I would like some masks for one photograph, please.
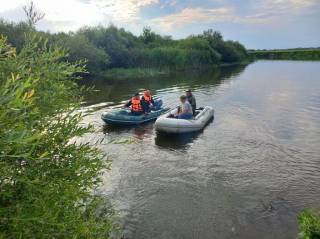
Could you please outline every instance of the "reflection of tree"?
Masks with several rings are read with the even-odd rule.
[[[247,66],[247,64],[237,64],[239,65],[225,66],[222,68],[225,69],[221,71],[221,75],[220,76],[222,79],[229,78],[236,76],[243,72]]]
[[[196,89],[204,85],[209,86],[214,86],[219,85],[224,81],[241,73],[246,67],[246,65],[231,65],[233,66],[215,67],[204,70],[193,70],[181,72],[175,72],[169,75],[147,79],[125,80],[121,80],[107,81],[101,78],[81,81],[81,84],[93,86],[98,90],[93,94],[87,96],[86,99],[89,104],[94,104],[109,101],[115,102],[117,104],[129,98],[133,93],[142,89],[150,89],[153,93],[159,90],[174,87],[181,87],[181,89],[188,88]]]

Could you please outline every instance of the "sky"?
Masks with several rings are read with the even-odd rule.
[[[111,23],[130,31],[137,35],[141,33],[144,26],[150,26],[154,31],[163,35],[170,35],[175,39],[183,38],[193,34],[199,34],[210,28],[220,31],[226,40],[236,40],[242,43],[249,49],[265,49],[307,47],[320,47],[320,0],[33,0],[38,10],[44,13],[46,17],[37,24],[37,29],[51,32],[66,31],[74,31],[83,26],[91,26],[100,25],[107,26]],[[18,22],[26,18],[21,6],[28,4],[29,0],[0,0],[0,18],[10,21]]]

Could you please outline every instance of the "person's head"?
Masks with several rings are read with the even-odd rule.
[[[185,103],[187,99],[188,98],[184,95],[180,96],[180,101],[183,103]]]
[[[150,90],[145,90],[144,93],[145,95],[150,96],[151,94]]]
[[[133,97],[133,98],[138,99],[140,99],[140,97],[139,93],[135,93]]]
[[[189,96],[193,95],[192,94],[192,91],[190,89],[186,91],[186,95]]]

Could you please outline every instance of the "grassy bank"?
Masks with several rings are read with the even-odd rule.
[[[247,60],[245,61],[230,63],[214,64],[205,66],[197,67],[191,67],[178,69],[162,68],[113,68],[105,71],[101,73],[96,74],[95,77],[100,77],[108,79],[120,80],[135,79],[142,79],[155,77],[159,76],[168,75],[171,73],[178,72],[197,71],[201,71],[214,68],[217,67],[224,67],[242,65],[246,65],[252,62],[252,61]]]
[[[317,61],[320,60],[320,48],[301,48],[299,49],[294,49],[274,50],[252,50],[248,51],[249,56],[254,59],[264,59],[285,60],[313,60]]]
[[[170,73],[170,69],[166,68],[167,69],[146,68],[114,68],[109,70],[108,70],[98,75],[98,76],[109,79],[125,80],[128,79],[141,79],[163,75],[169,74]]]

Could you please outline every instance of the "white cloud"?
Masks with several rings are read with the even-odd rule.
[[[177,5],[178,4],[178,0],[166,0],[162,2],[161,3],[160,8],[163,8],[161,9],[168,7],[173,7]]]
[[[267,19],[283,17],[283,15],[288,15],[289,17],[295,14],[299,14],[304,13],[307,11],[305,10],[311,9],[316,6],[320,6],[320,1],[318,0],[260,0],[255,3],[252,8],[254,14],[247,17],[257,17],[257,19]]]
[[[106,15],[106,17],[113,21],[120,22],[129,22],[140,19],[139,17],[140,9],[143,7],[154,4],[158,3],[158,0],[103,0],[91,0],[90,2],[91,4],[96,6],[102,12]]]
[[[248,24],[264,24],[272,26],[281,22],[289,21],[293,15],[303,14],[311,10],[316,6],[320,6],[320,0],[260,0],[252,1],[244,7],[247,10],[242,14],[241,9],[235,8],[236,4],[230,0],[214,0],[221,7],[211,8],[207,8],[201,7],[201,0],[198,7],[193,8],[190,6],[183,9],[179,12],[147,20],[141,18],[140,12],[143,7],[156,5],[160,8],[173,7],[178,8],[180,0],[78,0],[33,0],[37,8],[46,14],[45,19],[39,23],[38,27],[43,30],[62,31],[75,30],[84,25],[96,25],[101,24],[106,25],[111,22],[119,26],[128,28],[136,33],[139,32],[143,25],[150,25],[163,32],[195,23],[204,24],[208,23],[225,22]],[[18,21],[24,18],[22,7],[31,0],[0,0],[0,16],[10,20]]]
[[[22,6],[27,1],[21,0],[2,0],[0,3],[0,13],[12,10],[18,7],[18,6]]]
[[[308,13],[308,10],[312,10],[312,7],[320,6],[320,1],[316,0],[261,0],[254,3],[251,7],[251,13],[241,17],[237,17],[237,21],[242,23],[255,24],[263,24],[268,25],[272,27],[277,26],[281,26],[288,23],[295,16]]]
[[[55,28],[54,30],[75,30],[80,27],[84,25],[91,25],[98,24],[101,19],[103,18],[103,14],[99,10],[99,9],[92,5],[87,3],[82,3],[76,0],[72,0],[64,1],[59,4],[58,1],[42,0],[35,0],[35,4],[39,9],[45,13],[45,20],[52,23]]]
[[[46,26],[53,31],[62,31],[75,30],[85,25],[107,24],[111,22],[122,24],[139,20],[140,9],[148,5],[155,4],[159,1],[157,0],[90,0],[86,1],[76,0],[58,0],[54,1],[50,0],[33,0],[37,9],[40,11],[45,13],[45,20],[38,25],[44,27]],[[0,16],[8,16],[8,13],[14,13],[21,12],[22,7],[30,1],[27,0],[1,0]],[[16,17],[13,16],[8,18],[16,21]]]
[[[205,23],[212,22],[231,21],[234,17],[232,13],[233,12],[231,8],[215,8],[211,9],[197,8],[185,8],[180,12],[162,17],[152,19],[152,23],[155,25],[159,25],[162,29],[167,30],[171,30],[176,27],[181,27],[193,23],[198,22]]]
[[[225,2],[219,0],[222,5],[220,8],[186,8],[179,12],[161,17],[152,19],[151,22],[155,27],[160,27],[161,30],[169,31],[174,29],[177,27],[183,27],[195,23],[205,23],[226,22],[250,24],[264,24],[274,26],[274,23],[279,24],[279,20],[286,14],[288,19],[294,14],[305,13],[305,9],[310,9],[315,6],[320,4],[320,0],[258,0],[249,6],[248,14],[238,15],[233,7]]]
[[[301,10],[305,8],[313,6],[320,3],[319,2],[318,0],[265,0],[260,2],[260,8],[261,6],[263,10],[285,11],[288,10]]]

